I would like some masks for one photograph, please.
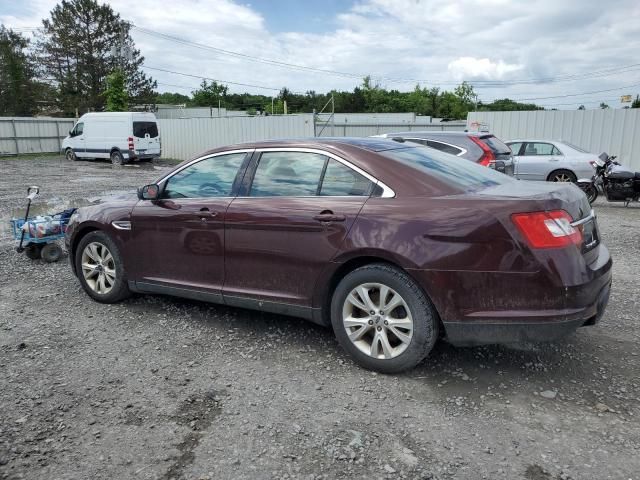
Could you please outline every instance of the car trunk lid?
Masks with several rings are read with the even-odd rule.
[[[582,232],[583,240],[580,246],[589,263],[593,255],[592,252],[599,243],[599,233],[595,215],[585,195],[579,188],[572,184],[544,182],[536,182],[514,181],[481,190],[477,194],[498,200],[512,200],[509,210],[508,214],[524,212],[563,210],[571,216],[573,226]]]

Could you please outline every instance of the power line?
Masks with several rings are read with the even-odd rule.
[[[602,93],[622,90],[630,88],[640,87],[640,83],[636,84],[629,85],[608,89],[586,92],[577,93],[543,97],[519,98],[508,98],[511,100],[520,102],[521,101],[525,101],[540,100],[560,98],[572,97]],[[488,102],[489,103],[498,100],[503,100],[501,99],[495,99]]]
[[[249,84],[245,83],[237,82],[226,80],[216,79],[204,76],[184,73],[171,70],[148,66],[146,65],[141,65],[142,68],[173,74],[194,78],[205,80],[214,81],[218,83],[222,83],[236,85],[269,90],[278,91],[282,90],[280,88],[270,87],[262,85]],[[182,88],[187,88],[185,87],[179,87]]]
[[[144,34],[158,37],[184,45],[189,46],[255,62],[267,64],[285,68],[333,75],[345,78],[364,78],[367,74],[340,71],[325,69],[265,58],[219,48],[137,26],[131,23],[132,28]],[[537,83],[552,83],[558,81],[573,81],[594,78],[640,70],[640,63],[626,65],[613,67],[598,71],[579,74],[567,74],[548,77],[499,81],[495,80],[477,80],[468,82],[479,88],[487,88],[501,86]],[[448,81],[438,81],[410,78],[398,78],[373,75],[377,79],[394,83],[418,83],[448,85],[459,83]]]

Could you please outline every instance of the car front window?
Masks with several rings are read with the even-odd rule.
[[[167,180],[162,197],[172,199],[189,198],[227,197],[231,195],[233,185],[238,172],[241,167],[247,153],[236,153],[207,158],[189,166],[178,172]]]

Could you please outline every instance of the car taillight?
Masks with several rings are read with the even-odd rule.
[[[133,137],[128,137],[128,149],[130,150],[134,150],[134,141]]]
[[[511,219],[532,248],[544,249],[547,248],[559,248],[571,245],[580,245],[583,240],[582,232],[571,225],[572,219],[568,213],[563,210],[556,210],[552,211],[534,212],[512,214]]]
[[[478,163],[484,166],[490,167],[494,163],[496,158],[492,150],[479,138],[474,136],[468,137],[482,149],[483,153],[481,157],[478,161]]]

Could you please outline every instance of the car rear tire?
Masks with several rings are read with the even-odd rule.
[[[371,264],[359,268],[349,273],[341,280],[333,294],[331,305],[331,319],[334,332],[340,344],[354,359],[362,367],[384,373],[396,373],[411,369],[421,362],[432,349],[438,337],[438,315],[432,304],[413,279],[401,270],[386,264]]]
[[[119,150],[116,150],[112,151],[110,156],[111,162],[114,165],[123,165],[124,163],[124,158],[122,154]]]
[[[77,161],[78,159],[78,158],[75,153],[71,148],[68,148],[65,152],[65,158],[69,161]]]
[[[84,290],[95,300],[102,303],[116,303],[130,296],[124,265],[118,247],[108,235],[100,231],[94,231],[81,238],[75,253],[75,263],[77,275]]]
[[[548,176],[547,181],[556,182],[560,182],[569,183],[567,182],[576,183],[577,181],[577,177],[572,171],[564,169],[554,171]]]

